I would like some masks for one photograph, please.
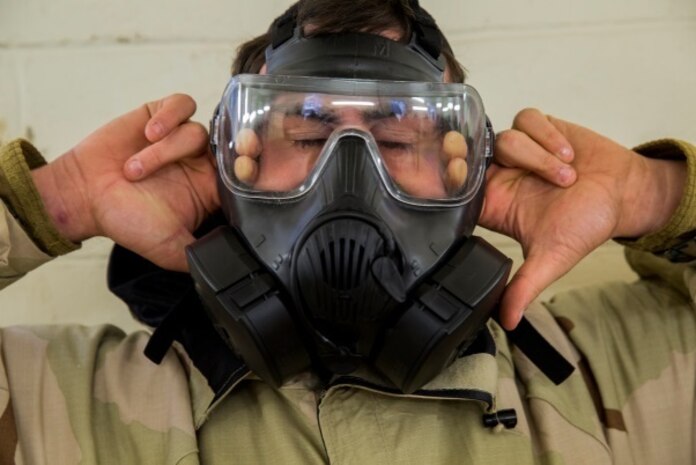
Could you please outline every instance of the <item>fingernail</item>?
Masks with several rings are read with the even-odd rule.
[[[568,166],[564,166],[559,169],[558,174],[560,182],[565,185],[571,183],[573,179],[574,175],[574,170]]]
[[[568,147],[565,147],[560,150],[558,154],[561,159],[565,161],[571,161],[572,159],[573,153],[572,149]]]
[[[158,138],[162,137],[164,133],[164,128],[160,122],[156,121],[155,121],[150,124],[150,129],[151,133]]]
[[[143,166],[140,160],[138,159],[134,159],[130,161],[129,161],[127,165],[127,168],[131,175],[135,178],[140,178],[143,174],[144,171]]]

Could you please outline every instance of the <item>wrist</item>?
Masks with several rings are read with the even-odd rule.
[[[629,238],[636,238],[648,236],[662,230],[668,224],[680,205],[687,179],[686,161],[647,158],[635,152],[631,152],[634,159],[631,167],[628,171],[622,200],[621,217],[614,237]]]
[[[77,243],[96,235],[96,231],[87,200],[87,196],[82,187],[84,183],[81,177],[79,168],[74,158],[74,153],[70,151],[49,164],[31,171],[31,174],[46,211],[54,226],[62,236],[71,241]]]

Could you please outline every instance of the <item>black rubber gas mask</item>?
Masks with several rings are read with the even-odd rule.
[[[408,45],[369,34],[341,34],[304,38],[298,30],[281,23],[266,56],[268,75],[238,75],[228,83],[211,125],[211,141],[217,158],[221,201],[230,226],[219,228],[188,247],[189,268],[212,321],[228,343],[261,378],[277,386],[303,370],[345,374],[364,364],[386,377],[402,392],[413,392],[439,373],[474,340],[495,308],[507,279],[511,261],[472,233],[481,210],[486,168],[492,155],[493,135],[480,98],[470,85],[441,83],[445,61],[422,44],[417,33]]]

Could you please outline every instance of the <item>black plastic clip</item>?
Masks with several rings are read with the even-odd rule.
[[[488,428],[493,428],[501,424],[507,429],[513,429],[517,424],[517,415],[515,409],[505,409],[492,413],[483,415],[483,425]]]

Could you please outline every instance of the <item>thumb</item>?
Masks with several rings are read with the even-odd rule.
[[[550,252],[541,252],[536,254],[530,253],[506,287],[500,305],[500,322],[504,329],[513,330],[518,324],[528,306],[550,285],[569,271],[572,267],[571,261],[562,259]]]

